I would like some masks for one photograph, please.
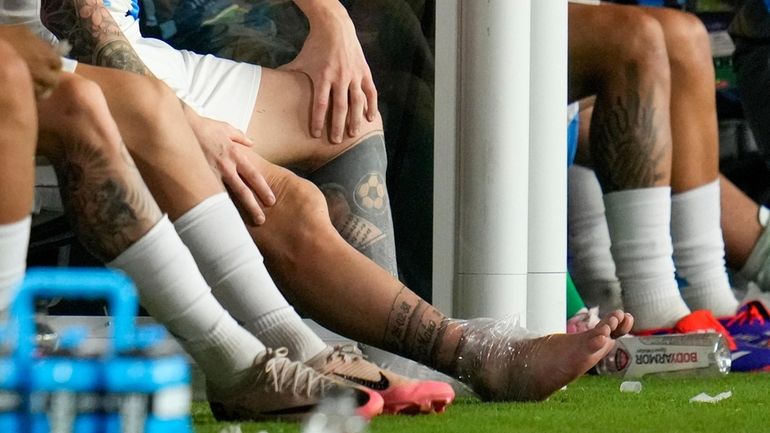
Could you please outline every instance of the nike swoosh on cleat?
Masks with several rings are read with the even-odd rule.
[[[388,388],[390,384],[388,379],[380,371],[380,381],[375,381],[369,380],[354,376],[350,376],[337,373],[333,373],[337,376],[343,379],[363,386],[370,389],[377,391],[383,391]]]
[[[748,351],[740,351],[732,353],[731,357],[732,361],[734,361],[745,356],[750,354],[752,352]]]

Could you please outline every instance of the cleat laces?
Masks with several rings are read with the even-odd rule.
[[[755,304],[751,304],[745,309],[737,314],[727,322],[728,326],[739,325],[753,324],[764,325],[766,320],[765,316],[759,309]]]
[[[269,358],[265,363],[264,373],[268,375],[268,384],[272,385],[275,392],[285,392],[290,390],[294,394],[299,394],[303,393],[309,397],[316,393],[323,395],[327,387],[333,383],[324,376],[317,373],[312,369],[297,361],[292,361],[287,357],[289,349],[281,348],[274,350],[268,348],[265,357]]]

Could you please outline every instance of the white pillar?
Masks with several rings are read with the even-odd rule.
[[[526,325],[527,291],[527,257],[529,105],[530,67],[530,0],[462,0],[460,11],[460,56],[459,149],[457,269],[457,290],[454,297],[454,313],[460,317],[488,316],[497,318],[514,314]]]
[[[453,293],[455,281],[456,196],[457,192],[456,172],[457,162],[458,77],[459,55],[458,43],[459,39],[459,0],[441,0],[436,3],[435,58],[434,147],[433,233],[433,255],[432,302],[435,307],[446,314],[453,315]]]
[[[530,104],[529,205],[527,316],[527,325],[531,331],[542,333],[565,332],[566,304],[567,168],[567,133],[566,129],[567,83],[567,0],[534,0],[532,4]]]

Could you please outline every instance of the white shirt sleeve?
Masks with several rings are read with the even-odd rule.
[[[40,20],[40,0],[0,0],[0,25],[25,25],[47,42],[54,43],[58,40],[47,28],[45,28]]]

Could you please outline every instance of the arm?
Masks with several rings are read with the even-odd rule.
[[[101,0],[44,0],[42,5],[41,20],[59,39],[68,40],[73,48],[71,55],[78,60],[85,63],[124,70],[148,76],[153,76],[131,46]]]
[[[312,79],[314,91],[310,130],[313,137],[320,137],[328,114],[330,120],[329,139],[335,143],[341,142],[345,131],[351,136],[357,135],[362,120],[373,121],[377,113],[377,94],[370,70],[355,32],[355,28],[347,12],[338,0],[293,0],[307,17],[310,24],[310,32],[301,50],[295,59],[282,68],[304,72]]]

